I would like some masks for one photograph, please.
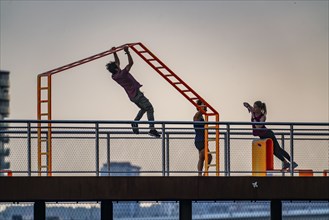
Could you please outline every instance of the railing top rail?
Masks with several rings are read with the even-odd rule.
[[[196,123],[201,124],[208,124],[231,125],[251,125],[255,124],[264,125],[284,125],[289,126],[293,125],[300,126],[329,126],[329,122],[263,122],[231,121],[209,122],[205,122],[183,121],[154,121],[153,124],[171,124],[169,125],[175,124],[179,125],[184,124],[192,124]],[[134,121],[128,120],[45,120],[15,119],[8,119],[4,120],[0,120],[0,123],[43,123],[64,124],[130,124]],[[149,124],[149,121],[135,121],[137,123],[142,124]]]

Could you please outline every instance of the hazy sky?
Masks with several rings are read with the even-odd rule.
[[[10,70],[11,119],[36,119],[37,91],[37,75],[47,71],[107,50],[112,47],[132,42],[142,42],[170,68],[214,107],[219,111],[222,121],[249,121],[249,116],[242,104],[245,100],[251,103],[259,99],[267,103],[268,109],[268,121],[328,122],[328,1],[11,1],[1,0],[0,34],[1,70]],[[105,68],[105,64],[114,58],[109,56],[53,76],[53,119],[79,119],[132,120],[139,109],[129,100],[123,89],[113,81]],[[156,120],[191,120],[195,109],[190,103],[136,55],[132,53],[135,63],[131,71],[138,81],[143,85],[142,90],[154,105]],[[128,62],[122,51],[119,55],[123,66]]]

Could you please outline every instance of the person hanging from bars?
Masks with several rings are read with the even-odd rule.
[[[253,134],[254,136],[258,136],[262,139],[264,139],[268,138],[272,139],[274,147],[274,155],[283,162],[282,169],[285,170],[289,168],[290,166],[291,159],[288,153],[282,148],[280,146],[272,130],[268,129],[265,125],[252,125],[253,129]],[[256,101],[252,107],[249,103],[245,102],[243,104],[248,110],[251,115],[251,121],[254,122],[265,122],[266,120],[267,109],[266,108],[266,104],[260,101]],[[293,162],[292,165],[293,169],[297,167],[299,165],[295,162]]]
[[[204,124],[198,123],[194,123],[195,135],[194,143],[199,153],[199,159],[197,164],[198,174],[200,176],[202,176],[202,172],[204,164],[205,158],[205,135]],[[197,108],[197,111],[194,116],[193,119],[194,122],[204,122],[204,118],[203,118],[201,110]],[[210,154],[208,154],[208,164],[210,164],[212,160],[212,155]],[[197,105],[202,106],[203,104],[201,100],[197,100]],[[207,107],[205,106],[202,107],[204,111],[207,111]]]
[[[134,121],[138,121],[142,118],[145,113],[147,113],[147,117],[149,122],[149,127],[150,129],[148,133],[151,137],[152,136],[159,138],[161,136],[155,128],[153,123],[154,119],[154,109],[152,105],[149,100],[145,97],[144,93],[140,91],[141,84],[134,78],[130,72],[130,70],[133,64],[133,60],[129,50],[128,46],[124,46],[124,51],[128,58],[128,64],[124,69],[120,69],[120,61],[118,56],[116,52],[113,53],[115,61],[109,62],[106,66],[107,70],[112,73],[112,79],[118,83],[119,85],[123,87],[127,94],[130,100],[137,105],[140,109],[135,118]],[[139,135],[138,123],[134,122],[131,125],[134,133]],[[112,47],[112,51],[116,49],[115,47]]]

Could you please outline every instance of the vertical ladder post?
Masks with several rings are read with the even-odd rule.
[[[48,121],[49,119],[48,126],[48,142],[46,155],[47,165],[47,174],[48,176],[52,176],[52,125],[50,121],[52,118],[52,96],[51,92],[52,92],[51,86],[52,84],[52,80],[51,75],[48,75],[48,114]]]
[[[38,139],[38,175],[41,176],[42,170],[45,166],[47,173],[47,175],[50,176],[52,175],[52,138],[51,117],[51,78],[51,73],[46,75],[38,75],[37,96],[38,100],[37,107],[37,117],[39,121],[38,124],[38,133],[37,131]],[[42,131],[43,126],[40,121],[45,119],[50,121],[47,124],[46,140],[43,136]],[[46,79],[46,83],[43,83],[42,79]],[[43,157],[47,157],[44,161]],[[46,146],[42,145],[46,144]]]
[[[209,159],[208,155],[209,147],[208,149],[209,145],[209,141],[208,137],[209,133],[209,124],[207,123],[205,124],[205,128],[204,135],[205,135],[204,152],[205,156],[204,165],[205,170],[204,175],[207,176],[210,174],[208,172],[209,168],[209,164],[208,166]],[[205,115],[205,122],[207,122],[209,121],[209,116],[207,115]]]
[[[37,139],[38,163],[38,173],[40,177],[41,171],[41,163],[40,165],[41,159],[41,154],[38,152],[41,152],[41,121],[40,123],[41,117],[41,75],[38,75],[37,80],[37,117],[38,121],[37,125],[37,135],[38,139]]]
[[[219,125],[217,122],[216,127],[216,132],[215,130],[216,134],[215,140],[216,148],[216,176],[219,176],[220,174],[220,136],[219,129]],[[216,114],[215,117],[216,117],[215,121],[218,122],[219,122],[219,114]]]
[[[216,167],[216,176],[219,176],[220,174],[220,142],[219,135],[220,137],[219,128],[219,124],[216,123],[215,126],[209,126],[209,124],[207,123],[205,125],[205,152],[204,150],[205,156],[205,176],[208,176],[209,174],[209,168],[211,165],[212,164],[208,164],[209,162],[209,151],[212,155],[214,152],[209,150],[210,143],[209,145],[210,140],[209,136],[210,134],[209,129],[210,131],[212,127],[213,128],[215,129],[215,140],[214,138],[215,144],[215,158],[212,160],[215,161],[215,165],[212,165]],[[208,122],[210,121],[209,117],[211,116],[215,116],[215,122],[219,122],[219,116],[218,114],[212,115],[208,115],[206,112],[205,117],[205,122]]]

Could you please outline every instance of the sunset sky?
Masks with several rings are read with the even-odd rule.
[[[263,100],[268,106],[268,121],[277,122],[295,121],[304,122],[328,122],[328,1],[11,1],[1,0],[0,43],[1,58],[0,69],[10,71],[11,119],[36,119],[37,106],[37,75],[44,72],[107,50],[114,46],[135,42],[142,42],[170,68],[215,108],[220,114],[222,121],[249,121],[249,116],[242,104],[245,100],[251,103],[257,100]],[[58,74],[53,76],[53,119],[132,120],[139,109],[129,100],[123,89],[113,81],[105,68],[105,64],[114,58],[109,56]],[[142,90],[154,106],[156,120],[191,120],[195,109],[189,102],[140,59],[136,54],[132,53],[135,63],[130,71],[143,86]],[[122,67],[128,62],[126,57],[122,51],[119,55]]]
[[[14,1],[0,0],[0,69],[10,71],[10,119],[37,119],[37,75],[42,73],[127,43],[141,42],[220,113],[221,121],[249,122],[250,116],[241,103],[260,100],[266,103],[268,109],[267,122],[329,122],[328,33],[328,1],[49,1]],[[138,109],[129,99],[124,90],[111,79],[111,75],[104,67],[113,58],[113,54],[53,76],[53,119],[64,120],[133,120]],[[134,63],[130,73],[143,85],[142,90],[154,106],[156,121],[191,121],[196,110],[189,102],[144,62],[139,56],[132,52]],[[124,140],[112,140],[111,155],[113,161],[129,161],[145,170],[161,168],[161,139],[144,141],[128,139]],[[94,141],[72,140],[54,141],[54,152],[54,170],[92,170],[95,164]],[[301,168],[310,168],[321,171],[328,166],[328,141],[308,142],[296,142],[295,157]],[[171,166],[177,170],[196,170],[197,153],[192,140],[183,141],[171,140]],[[231,141],[232,169],[241,170],[251,169],[251,140]],[[10,143],[10,152],[11,169],[17,170],[26,168],[26,151],[22,141],[14,139]],[[106,161],[105,142],[102,142],[100,165]],[[127,63],[127,57],[123,52],[118,52],[123,68]],[[36,143],[34,139],[33,148],[33,169],[36,169]],[[276,166],[280,167],[280,161],[275,158]]]

